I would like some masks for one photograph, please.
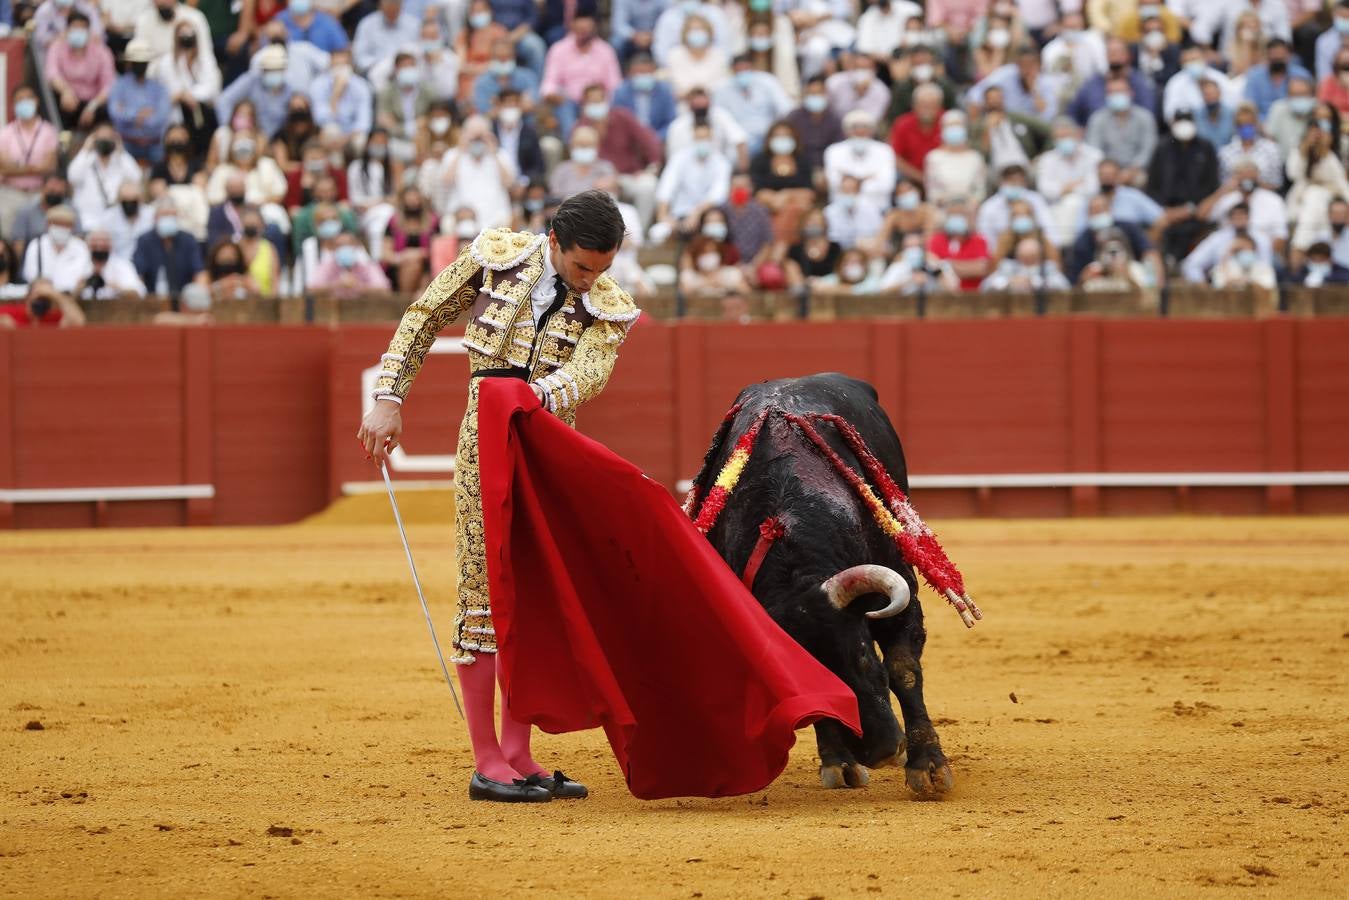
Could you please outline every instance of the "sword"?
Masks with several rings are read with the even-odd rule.
[[[395,519],[405,551],[412,577],[439,662],[447,684],[451,692],[455,707],[463,720],[464,714],[438,640],[430,612],[415,565],[405,529],[396,500],[394,489],[389,474],[387,465],[379,465],[385,483]]]

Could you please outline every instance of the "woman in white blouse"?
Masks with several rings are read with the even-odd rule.
[[[945,113],[941,118],[942,142],[938,148],[930,152],[924,161],[925,191],[928,202],[937,205],[956,198],[968,198],[977,203],[982,201],[986,192],[986,164],[982,155],[969,146],[967,120],[963,112],[953,110]]]
[[[447,194],[447,206],[442,212],[448,214],[464,208],[472,208],[479,229],[511,225],[512,209],[508,190],[517,177],[515,166],[498,145],[489,122],[485,117],[474,115],[464,121],[458,146],[446,152],[442,159],[441,174],[442,185]],[[445,214],[446,219],[454,218]]]
[[[395,212],[392,199],[402,181],[403,165],[390,157],[389,147],[390,137],[387,129],[375,128],[368,137],[361,155],[351,161],[347,168],[348,199],[352,208],[360,214],[362,228],[366,235],[368,246],[379,248],[389,221]]]
[[[218,166],[212,171],[207,184],[207,199],[213,206],[225,202],[226,183],[230,176],[237,173],[243,177],[245,184],[245,200],[250,205],[278,204],[283,203],[287,189],[287,181],[279,166],[271,157],[262,155],[260,137],[256,131],[234,131],[229,161]]]
[[[210,145],[211,137],[218,123],[213,109],[222,87],[221,72],[212,54],[203,54],[198,44],[198,33],[190,20],[182,20],[176,26],[173,52],[160,57],[148,69],[149,77],[163,83],[178,110],[175,118],[188,129],[195,156],[199,157],[205,155]]]
[[[700,86],[712,94],[730,75],[726,53],[713,45],[713,32],[709,21],[696,13],[686,17],[682,33],[682,43],[671,50],[668,60],[668,76],[676,97],[682,98],[695,88]]]

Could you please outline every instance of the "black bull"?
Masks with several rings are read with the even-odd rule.
[[[761,383],[745,388],[736,400],[741,409],[717,433],[694,484],[695,497],[706,497],[739,439],[766,408],[770,409],[747,465],[707,537],[736,573],[743,573],[760,539],[760,525],[773,516],[783,522],[786,532],[771,545],[754,578],[751,591],[775,621],[794,639],[856,692],[863,732],[860,739],[833,719],[815,724],[823,783],[828,787],[861,786],[869,780],[866,768],[905,764],[907,784],[921,795],[941,794],[951,788],[951,773],[925,705],[920,660],[926,636],[914,572],[850,485],[786,415],[836,414],[852,424],[898,485],[907,493],[907,472],[901,443],[870,384],[833,373]],[[871,619],[862,614],[886,606],[886,595],[868,592],[841,610],[831,603],[822,585],[835,574],[866,563],[884,566],[902,575],[912,599],[898,616]],[[837,430],[823,425],[818,431],[850,467],[867,477]],[[902,729],[888,700],[892,691],[904,716]]]

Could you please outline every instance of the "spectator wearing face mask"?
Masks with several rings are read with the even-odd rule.
[[[153,296],[170,298],[175,305],[184,287],[194,282],[209,287],[198,242],[179,227],[176,211],[172,205],[162,201],[156,208],[155,229],[140,236],[133,257],[133,263],[142,282]]]
[[[1007,204],[1008,225],[991,240],[985,235],[986,242],[991,248],[991,258],[996,262],[1013,257],[1020,241],[1029,238],[1041,243],[1041,256],[1058,264],[1061,260],[1060,252],[1053,240],[1053,229],[1042,228],[1036,217],[1036,211],[1028,194]]]
[[[1281,188],[1283,181],[1284,161],[1275,142],[1261,133],[1258,116],[1254,104],[1245,101],[1238,109],[1236,117],[1236,134],[1231,142],[1218,149],[1219,175],[1222,180],[1229,180],[1240,163],[1248,161],[1254,164],[1259,182],[1274,189]]]
[[[459,92],[459,80],[460,62],[455,52],[447,45],[440,18],[428,18],[420,24],[420,40],[415,49],[420,76],[437,101],[452,101],[457,99]],[[373,85],[380,79],[389,77],[383,71],[390,66],[390,61],[381,61],[369,74]]]
[[[21,254],[16,253],[8,242],[0,239],[0,304],[6,304],[24,299],[28,294],[29,286],[22,282]]]
[[[333,127],[343,136],[354,137],[370,134],[373,123],[373,96],[371,86],[367,80],[354,72],[350,51],[346,49],[337,49],[332,53],[330,67],[314,82],[309,97],[314,123],[318,129]]]
[[[1181,273],[1185,280],[1193,284],[1207,284],[1211,271],[1227,257],[1234,242],[1239,238],[1250,240],[1260,260],[1272,265],[1274,259],[1273,250],[1264,236],[1250,231],[1250,210],[1245,204],[1239,203],[1229,211],[1227,220],[1222,226],[1208,234],[1181,263]]]
[[[469,208],[474,212],[478,229],[509,225],[512,215],[509,191],[518,176],[514,164],[500,149],[487,118],[472,115],[461,127],[459,145],[445,153],[441,166],[441,182],[447,193],[447,209]]]
[[[1032,48],[1027,47],[1018,52],[1015,62],[1000,67],[973,87],[967,95],[967,100],[982,106],[984,94],[990,87],[999,86],[1003,92],[1005,109],[1012,113],[1017,113],[1048,122],[1058,115],[1061,97],[1067,84],[1062,74],[1042,72],[1039,54]]]
[[[172,111],[172,103],[168,92],[162,83],[148,78],[148,67],[153,55],[146,44],[133,40],[123,56],[128,68],[127,73],[118,77],[109,93],[107,108],[109,119],[122,138],[125,147],[137,161],[156,163],[163,158],[162,139]]]
[[[1331,104],[1342,117],[1349,111],[1349,46],[1336,53],[1333,71],[1321,79],[1317,94],[1318,101]]]
[[[801,149],[798,136],[787,120],[770,127],[763,151],[754,159],[749,172],[757,201],[773,214],[775,229],[780,238],[790,243],[795,237],[800,217],[813,205],[815,198],[812,175]]]
[[[1291,82],[1295,79],[1310,79],[1310,74],[1292,55],[1291,48],[1286,40],[1275,38],[1266,47],[1267,61],[1255,65],[1246,72],[1245,83],[1243,91],[1245,99],[1255,104],[1258,117],[1262,119],[1267,117],[1273,104],[1288,96]]]
[[[844,178],[850,176],[862,183],[861,193],[870,198],[880,207],[887,205],[893,193],[897,177],[897,168],[894,151],[889,145],[874,138],[876,122],[869,114],[861,110],[854,110],[844,118],[845,141],[827,148],[824,163],[825,176],[831,197],[837,193]]]
[[[597,34],[597,25],[593,15],[577,15],[571,21],[568,34],[548,49],[539,92],[545,100],[555,106],[570,105],[573,114],[582,101],[585,88],[593,84],[601,84],[607,93],[611,93],[623,78],[614,49]]]
[[[832,274],[836,269],[843,251],[838,245],[828,239],[827,227],[822,210],[814,209],[803,218],[799,241],[789,248],[785,267],[789,286],[794,290],[799,290],[821,278]]]
[[[661,244],[676,228],[685,233],[692,232],[704,210],[723,205],[728,198],[732,167],[730,161],[715,149],[710,124],[701,124],[694,127],[692,146],[671,155],[661,175],[656,192],[656,221],[651,230],[651,241]]]
[[[665,0],[610,0],[611,17],[609,25],[610,39],[621,58],[627,60],[635,53],[649,53],[653,45],[655,29],[661,15],[670,4]]]
[[[129,258],[114,253],[111,239],[105,231],[95,230],[88,235],[87,242],[90,258],[90,272],[74,290],[73,295],[80,300],[131,299],[145,297],[146,290]]]
[[[26,245],[46,231],[48,210],[56,206],[69,205],[70,188],[68,182],[57,172],[46,177],[41,184],[41,193],[31,202],[20,209],[10,230],[6,232],[13,242],[12,250],[18,257],[22,257]],[[83,224],[76,213],[74,232],[82,234]],[[15,266],[11,271],[14,278],[18,278],[19,269]]]
[[[954,278],[959,290],[969,291],[977,290],[989,271],[990,263],[988,246],[981,235],[971,232],[970,206],[962,197],[949,201],[939,230],[929,238],[927,249],[929,258],[936,261],[939,270]]]
[[[754,70],[772,75],[777,83],[790,98],[798,98],[801,94],[801,72],[794,49],[793,34],[789,20],[785,17],[772,15],[773,0],[752,0],[748,19],[747,50]]]
[[[279,131],[285,123],[288,115],[290,98],[295,92],[287,78],[287,52],[285,48],[273,45],[265,48],[258,55],[258,68],[241,75],[222,92],[216,106],[217,119],[222,122],[232,121],[235,108],[245,100],[251,105],[254,127],[265,135],[272,135]]]
[[[1126,242],[1130,260],[1142,260],[1144,265],[1143,278],[1138,284],[1146,287],[1161,283],[1163,270],[1160,257],[1142,228],[1132,222],[1117,221],[1111,210],[1111,199],[1104,195],[1098,195],[1089,202],[1086,223],[1074,241],[1069,251],[1066,275],[1072,283],[1081,283],[1098,277],[1106,267],[1101,264],[1101,250],[1109,240],[1121,240]]]
[[[290,41],[309,43],[328,53],[347,49],[349,45],[346,33],[337,19],[320,9],[315,9],[314,0],[288,0],[286,7],[274,19],[285,26]]]
[[[990,246],[996,244],[1000,236],[1009,231],[1013,218],[1012,205],[1023,201],[1027,204],[1035,230],[1051,235],[1054,233],[1054,218],[1048,201],[1038,192],[1029,187],[1027,168],[1017,163],[1004,168],[1000,174],[998,189],[979,205],[975,228]]]
[[[1330,25],[1316,40],[1314,58],[1316,79],[1321,80],[1334,74],[1335,61],[1342,47],[1349,43],[1349,1],[1340,0],[1332,7]]]
[[[1248,289],[1255,294],[1257,311],[1272,312],[1275,306],[1276,288],[1276,274],[1272,265],[1262,260],[1256,251],[1254,243],[1247,235],[1237,235],[1232,241],[1222,261],[1212,271],[1210,281],[1212,287],[1221,290]]]
[[[344,234],[351,234],[356,230],[347,226],[355,225],[350,219],[350,210],[339,210],[338,206],[329,202],[318,202],[311,208],[309,217],[310,225],[298,249],[301,267],[307,285],[310,277],[319,265],[321,258],[333,250],[338,239]]]
[[[1349,285],[1349,269],[1332,260],[1331,246],[1324,241],[1315,243],[1308,248],[1305,264],[1292,272],[1289,279],[1291,283],[1312,288],[1316,288],[1328,285]]]
[[[924,178],[925,161],[929,153],[941,145],[942,94],[939,88],[931,84],[925,84],[914,91],[914,109],[895,120],[889,135],[889,144],[894,151],[901,176],[919,182]]]
[[[796,134],[801,155],[812,172],[823,170],[825,153],[828,147],[842,142],[846,136],[843,131],[842,119],[830,110],[824,77],[816,77],[807,82],[800,106],[788,114],[786,120]]]
[[[210,28],[203,13],[193,6],[173,0],[154,0],[136,19],[134,39],[144,42],[152,60],[173,53],[177,30],[180,23],[188,24],[196,33],[200,52],[210,55],[211,63],[215,63],[213,46]]]
[[[1164,213],[1163,208],[1144,191],[1123,182],[1119,165],[1112,160],[1102,159],[1097,168],[1097,177],[1100,193],[1110,201],[1110,212],[1117,221],[1133,223],[1144,229],[1150,229]]]
[[[968,141],[967,119],[963,113],[952,109],[941,117],[942,144],[928,154],[924,172],[925,194],[929,202],[941,205],[958,197],[980,202],[986,193],[986,165],[982,156],[970,147]]]
[[[129,181],[123,183],[118,190],[116,203],[96,222],[91,224],[108,237],[112,252],[119,257],[128,260],[134,255],[136,244],[140,237],[154,227],[154,208],[143,202],[140,186]]]
[[[329,292],[338,297],[358,296],[366,293],[390,290],[390,283],[382,268],[371,259],[353,235],[344,233],[338,235],[331,250],[323,254],[308,281],[308,287],[312,290]]]
[[[833,272],[816,279],[811,286],[813,291],[825,295],[853,295],[875,293],[879,288],[880,276],[868,262],[867,256],[861,249],[844,249],[840,256],[838,264]]]
[[[858,18],[856,50],[877,62],[888,60],[892,53],[901,46],[906,24],[910,18],[921,18],[924,12],[921,6],[908,0],[879,0],[866,8]]]
[[[729,31],[725,15],[721,7],[696,0],[676,0],[667,5],[656,21],[650,50],[658,66],[669,69],[671,62],[671,53],[683,44],[688,19],[695,16],[701,19],[709,32],[709,46],[727,54],[730,49]]]
[[[897,291],[903,295],[925,294],[937,291],[941,287],[935,275],[935,265],[930,271],[922,232],[910,232],[903,235],[900,250],[883,273],[877,286],[878,291]],[[954,280],[950,289],[956,289]]]
[[[861,182],[854,177],[845,176],[832,200],[824,209],[829,239],[844,249],[850,249],[860,244],[873,244],[880,233],[883,223],[883,212],[882,207],[860,193]]]
[[[270,51],[274,55],[282,52],[285,56],[284,81],[292,93],[308,93],[314,82],[328,68],[330,60],[329,54],[310,43],[302,41],[291,42],[284,24],[273,19],[261,27],[261,48],[250,57],[247,71],[252,75],[261,72],[264,54]]]
[[[1012,257],[1001,259],[993,272],[980,283],[980,290],[987,292],[1011,291],[1016,292],[1064,291],[1071,289],[1071,285],[1054,260],[1045,258],[1043,243],[1033,237],[1024,237],[1016,242]]]
[[[208,149],[211,135],[218,125],[215,110],[215,105],[221,91],[221,73],[214,56],[204,52],[198,45],[199,37],[192,25],[185,20],[176,24],[174,48],[171,54],[160,57],[150,64],[148,76],[164,85],[174,106],[177,120],[189,131],[194,156],[203,156]]]
[[[353,61],[358,71],[365,73],[382,60],[391,58],[418,44],[421,25],[417,19],[404,13],[402,0],[380,0],[378,8],[363,17],[355,31],[352,46]]]
[[[1039,191],[1050,204],[1056,225],[1053,233],[1056,243],[1067,245],[1075,237],[1078,223],[1089,198],[1098,192],[1097,167],[1102,158],[1100,151],[1082,142],[1080,129],[1072,119],[1065,116],[1055,120],[1053,127],[1054,148],[1041,155],[1035,162],[1035,180]]]
[[[1181,110],[1200,110],[1207,104],[1220,102],[1227,107],[1234,107],[1239,100],[1239,94],[1226,76],[1208,64],[1203,48],[1195,45],[1182,50],[1180,59],[1182,67],[1166,84],[1163,94],[1163,117],[1169,121]],[[1216,96],[1206,97],[1201,87],[1204,82],[1212,82],[1216,87]]]
[[[686,110],[672,122],[667,132],[666,145],[666,157],[671,158],[680,151],[688,148],[693,143],[693,133],[698,126],[705,124],[710,127],[712,139],[719,154],[732,161],[738,170],[747,168],[749,162],[748,137],[744,130],[730,113],[711,104],[710,93],[698,87],[686,97]]]
[[[567,197],[580,192],[594,189],[601,179],[614,179],[617,171],[611,163],[599,157],[599,137],[597,131],[588,124],[580,124],[573,130],[569,150],[569,158],[555,166],[549,180],[549,192],[554,196]]]
[[[831,111],[845,119],[849,113],[855,110],[865,111],[875,122],[885,115],[890,105],[890,89],[876,77],[875,64],[870,57],[860,53],[846,55],[845,69],[827,78],[826,87]]]
[[[527,114],[523,108],[521,96],[512,90],[499,95],[492,116],[493,129],[500,149],[514,165],[521,179],[530,183],[543,183],[546,166],[537,129],[533,116]]]
[[[898,249],[906,235],[913,233],[927,234],[934,225],[935,211],[933,206],[924,202],[920,185],[903,179],[897,186],[893,207],[888,211],[877,248],[883,255]]]
[[[727,203],[720,208],[728,223],[731,236],[739,256],[751,272],[766,259],[774,248],[775,240],[773,221],[770,211],[753,196],[750,177],[743,173],[737,173],[732,179]]]
[[[1290,76],[1287,87],[1288,94],[1285,98],[1272,102],[1265,120],[1265,131],[1278,145],[1281,158],[1286,160],[1298,145],[1311,121],[1317,102],[1314,96],[1314,87],[1309,77]]]
[[[1310,245],[1319,242],[1325,242],[1330,248],[1333,260],[1337,265],[1349,268],[1349,202],[1341,198],[1336,198],[1331,200],[1325,213],[1325,223],[1320,230],[1306,236],[1307,244],[1299,248],[1295,237],[1290,255],[1290,267],[1299,268],[1305,261]]]
[[[255,132],[235,131],[229,158],[214,169],[208,179],[206,191],[208,202],[215,204],[222,203],[226,196],[225,185],[232,175],[238,174],[243,177],[247,202],[252,205],[279,204],[284,201],[288,188],[288,183],[285,175],[272,157],[260,155],[259,137]]]
[[[317,213],[319,209],[330,209],[339,220],[339,229],[355,233],[359,230],[360,222],[356,213],[341,198],[336,180],[329,171],[315,177],[312,190],[307,193],[304,205],[296,210],[292,219],[291,236],[294,249],[298,253],[307,239],[317,233]]]
[[[410,150],[410,143],[418,131],[420,122],[424,121],[436,99],[430,88],[422,82],[416,59],[411,53],[399,52],[394,57],[394,77],[378,96],[376,104],[376,123],[388,131],[392,139],[405,150]]]
[[[727,52],[713,45],[711,27],[706,19],[696,14],[686,18],[681,43],[670,51],[666,72],[676,95],[682,97],[697,87],[713,94],[730,75]]]
[[[669,127],[677,115],[677,101],[668,81],[657,77],[654,60],[646,54],[634,54],[629,63],[628,77],[614,90],[613,105],[629,110],[639,122],[654,132],[664,142]]]
[[[32,27],[30,39],[38,52],[38,58],[42,59],[50,47],[67,30],[69,14],[78,13],[84,16],[90,24],[90,35],[100,40],[104,38],[105,30],[99,6],[88,0],[41,0],[30,21]]]
[[[547,47],[547,43],[542,35],[539,5],[533,0],[492,0],[491,7],[493,18],[505,31],[507,37],[512,43],[522,65],[538,78],[542,74]],[[573,10],[578,12],[581,8],[579,3]]]
[[[954,108],[957,102],[957,86],[947,75],[940,59],[929,46],[920,45],[910,48],[905,48],[895,51],[890,67],[891,79],[891,102],[884,121],[893,122],[913,110],[917,92],[928,85],[935,86],[941,93],[940,108],[945,109]]]
[[[58,146],[58,133],[52,125],[38,117],[36,92],[23,85],[14,92],[15,119],[0,128],[0,195],[0,234],[11,235],[15,218],[20,210],[31,203],[38,197],[44,178],[55,171]]]
[[[134,158],[121,147],[120,138],[110,124],[104,123],[96,128],[69,164],[67,172],[73,193],[72,204],[82,222],[91,223],[98,221],[109,207],[117,202],[118,191],[122,183],[129,182],[139,186],[142,179],[142,173]]]
[[[1171,259],[1179,259],[1187,255],[1207,226],[1197,215],[1197,206],[1216,190],[1219,183],[1216,152],[1209,143],[1199,138],[1191,112],[1178,112],[1171,122],[1169,138],[1160,142],[1150,165],[1147,186],[1148,194],[1165,209],[1163,215],[1158,221],[1163,251]]]
[[[1104,107],[1093,113],[1088,123],[1085,137],[1086,143],[1100,152],[1103,158],[1114,162],[1121,168],[1120,179],[1126,184],[1138,184],[1143,182],[1157,144],[1157,131],[1155,118],[1151,112],[1136,104],[1128,81],[1123,78],[1113,78],[1107,83]]]
[[[82,13],[72,12],[68,17],[65,33],[48,48],[44,68],[46,78],[58,100],[62,125],[70,130],[76,127],[86,130],[91,127],[99,110],[104,106],[116,77],[115,64],[112,53],[102,39],[92,36],[89,18]]]
[[[260,296],[260,290],[247,270],[243,258],[243,251],[236,242],[222,241],[211,246],[207,256],[206,271],[209,282],[210,296],[213,301],[239,301]]]
[[[1325,226],[1325,214],[1332,198],[1349,198],[1349,183],[1344,166],[1333,150],[1332,135],[1318,124],[1308,128],[1299,147],[1294,150],[1287,162],[1287,172],[1291,186],[1286,199],[1289,218],[1295,225],[1293,244],[1295,249],[1305,249]]]
[[[752,58],[747,54],[742,54],[733,61],[733,74],[714,94],[713,103],[733,116],[747,134],[750,154],[757,154],[771,125],[791,111],[793,104],[772,74],[752,69]]]
[[[390,221],[384,239],[383,261],[391,282],[400,293],[414,293],[424,288],[430,279],[429,261],[431,243],[440,229],[440,220],[429,208],[424,196],[416,188],[407,188],[401,193],[397,212]],[[465,211],[471,216],[471,209],[465,207]]]
[[[1096,74],[1085,80],[1076,93],[1067,111],[1080,125],[1087,126],[1096,112],[1106,107],[1113,83],[1122,80],[1127,88],[1131,98],[1131,102],[1150,114],[1155,114],[1157,94],[1155,85],[1148,76],[1133,65],[1131,47],[1118,37],[1111,37],[1105,43],[1107,70]]]
[[[1130,43],[1139,43],[1148,33],[1145,27],[1150,21],[1154,24],[1163,42],[1178,46],[1184,38],[1186,26],[1178,14],[1160,0],[1142,0],[1136,3],[1132,2],[1111,3],[1108,9],[1094,5],[1088,9],[1092,27],[1116,35],[1121,39]]]
[[[1160,15],[1140,20],[1141,35],[1136,46],[1136,64],[1139,72],[1149,79],[1157,96],[1162,96],[1166,86],[1181,68],[1179,38],[1169,38]],[[1140,9],[1164,8],[1159,3],[1143,5]]]
[[[539,97],[539,78],[532,70],[516,64],[514,47],[508,39],[503,38],[492,42],[491,57],[484,70],[474,81],[472,96],[474,106],[481,114],[488,114],[493,108],[496,100],[502,93],[510,92],[533,101]]]
[[[593,84],[585,90],[580,122],[597,133],[599,159],[610,164],[614,169],[621,196],[634,204],[642,223],[651,223],[654,210],[654,195],[663,154],[660,142],[654,133],[643,126],[625,109],[612,107],[602,86]],[[554,191],[555,196],[569,196],[576,191]]]
[[[0,304],[0,330],[42,327],[78,327],[86,324],[83,312],[70,296],[54,288],[50,279],[42,278],[31,283],[21,302]]]
[[[24,254],[23,276],[30,284],[41,278],[49,279],[57,291],[70,295],[91,270],[91,263],[87,244],[73,233],[75,218],[74,212],[66,206],[58,206],[48,210],[48,227],[45,234],[28,244]]]
[[[991,14],[982,21],[982,39],[972,39],[972,46],[969,73],[975,82],[981,81],[1004,66],[1013,62],[1015,52],[1026,44],[1028,37],[1018,28],[1014,28],[1011,17],[1004,10],[997,14]]]
[[[679,289],[686,295],[721,296],[731,292],[748,292],[749,285],[739,265],[740,259],[733,243],[730,239],[728,224],[720,209],[709,209],[703,213],[697,230],[686,246],[679,265]]]
[[[1018,113],[1008,112],[1005,108],[1002,89],[993,85],[983,95],[984,107],[973,117],[969,127],[969,144],[987,158],[991,170],[998,171],[1010,166],[1028,167],[1031,161],[1051,145],[1050,128],[1045,121]]]
[[[1044,46],[1041,57],[1044,70],[1052,72],[1068,72],[1071,83],[1079,85],[1108,70],[1106,47],[1104,39],[1098,31],[1086,30],[1083,12],[1065,10],[1061,18],[1058,34]]]

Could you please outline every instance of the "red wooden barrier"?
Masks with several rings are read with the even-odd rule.
[[[872,381],[904,440],[911,474],[1349,471],[1349,320],[1157,321],[1057,319],[755,325],[643,322],[634,328],[609,389],[582,412],[581,427],[671,487],[695,473],[712,432],[740,388],[756,380],[834,370]],[[209,329],[114,328],[0,333],[0,527],[114,524],[251,523],[291,521],[319,509],[350,483],[376,480],[353,440],[362,406],[361,372],[378,362],[391,326],[301,327],[240,326]],[[919,506],[929,515],[1049,515],[1183,511],[1347,511],[1349,487],[1100,487],[1051,487],[918,489]],[[451,454],[466,394],[466,359],[456,353],[431,355],[406,406],[404,447],[415,456]],[[4,502],[6,489],[214,484],[214,499],[57,503]],[[448,473],[399,471],[399,478],[448,478]]]

